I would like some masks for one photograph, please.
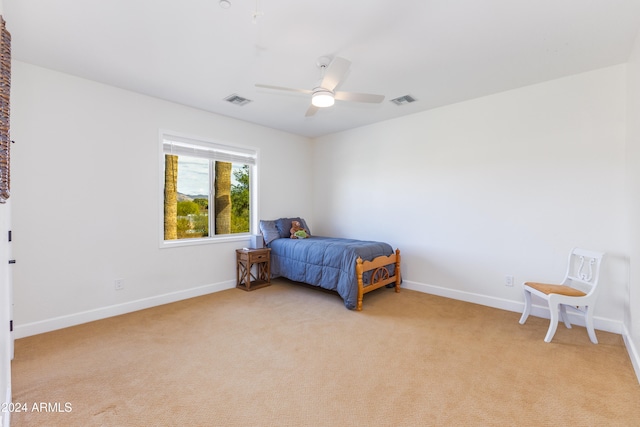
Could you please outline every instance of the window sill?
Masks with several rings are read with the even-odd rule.
[[[249,241],[251,234],[247,233],[242,233],[242,234],[219,237],[196,238],[190,239],[168,240],[162,240],[160,243],[160,248],[163,249],[178,247],[207,245],[232,242]]]

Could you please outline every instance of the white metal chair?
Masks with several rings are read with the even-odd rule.
[[[561,284],[549,284],[533,282],[527,282],[523,283],[525,302],[524,310],[519,322],[521,324],[525,323],[531,311],[531,298],[532,294],[547,301],[550,312],[550,325],[544,341],[548,343],[552,340],[557,328],[560,316],[568,329],[572,327],[567,314],[566,309],[581,313],[584,317],[589,338],[594,344],[598,343],[594,330],[593,319],[593,312],[599,289],[598,285],[601,263],[605,253],[577,248],[573,248],[569,255],[568,265],[565,277]]]

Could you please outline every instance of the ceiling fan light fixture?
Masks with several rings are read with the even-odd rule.
[[[229,9],[231,6],[231,2],[228,0],[220,0],[219,3],[220,7],[224,9]]]
[[[317,90],[312,95],[312,104],[316,107],[323,108],[332,106],[335,102],[334,96],[332,92],[327,90]]]

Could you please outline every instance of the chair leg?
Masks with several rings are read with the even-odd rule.
[[[587,306],[586,308],[585,306],[585,323],[588,334],[590,339],[592,343],[597,344],[598,344],[598,341],[595,333],[593,321],[593,312],[591,307]]]
[[[519,321],[520,324],[524,324],[526,321],[530,313],[531,309],[531,292],[525,289],[524,292],[525,303],[524,304],[524,309],[521,317]]]
[[[549,304],[550,312],[550,323],[548,331],[544,339],[545,342],[549,343],[552,339],[555,334],[557,327],[558,323],[559,309],[558,305],[554,304]]]
[[[566,307],[564,304],[560,304],[559,306],[560,312],[560,316],[562,319],[565,325],[568,329],[571,329],[572,327],[568,316],[566,311]]]

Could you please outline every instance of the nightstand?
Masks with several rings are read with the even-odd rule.
[[[264,248],[260,249],[236,249],[237,273],[237,287],[246,291],[250,291],[271,285],[270,284],[270,248]],[[256,274],[254,277],[252,268],[255,264]]]

